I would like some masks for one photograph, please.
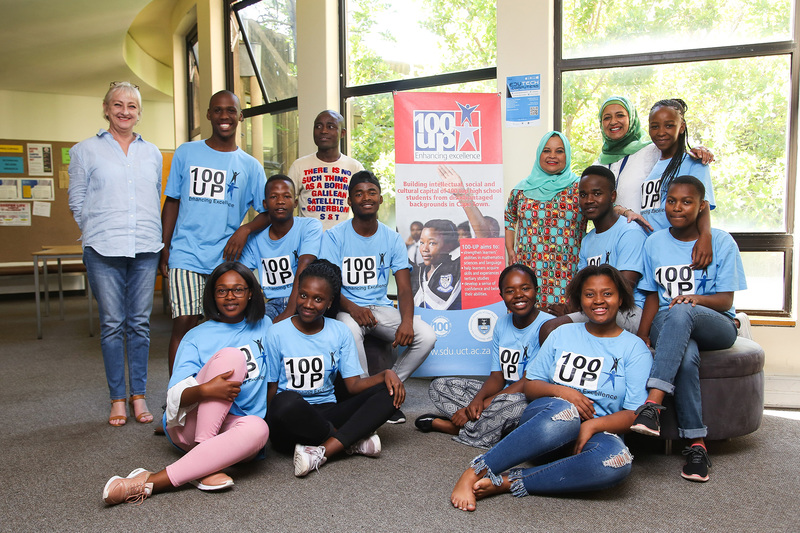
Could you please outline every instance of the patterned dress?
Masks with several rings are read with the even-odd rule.
[[[561,192],[553,200],[542,202],[527,198],[521,190],[512,191],[505,210],[505,229],[516,232],[516,246],[517,261],[531,267],[537,275],[539,286],[539,306],[543,307],[550,304],[566,302],[565,293],[566,287],[573,275],[577,270],[581,241],[586,232],[586,222],[579,209],[578,182]]]

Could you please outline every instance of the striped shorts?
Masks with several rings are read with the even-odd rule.
[[[202,301],[203,293],[208,275],[182,269],[174,268],[169,270],[169,293],[172,317],[176,317],[190,315],[194,316],[203,314],[203,306]]]

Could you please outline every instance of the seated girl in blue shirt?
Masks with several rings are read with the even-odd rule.
[[[381,453],[381,442],[375,431],[401,406],[405,398],[404,386],[394,371],[386,370],[364,379],[353,337],[347,325],[323,316],[338,299],[341,288],[341,270],[327,260],[317,259],[299,274],[295,316],[274,325],[267,336],[266,347],[270,362],[268,397],[269,404],[268,421],[272,431],[271,442],[278,451],[294,451],[294,471],[296,476],[301,477],[320,467],[330,458],[344,452],[376,457]],[[350,397],[338,403],[334,391],[334,382],[339,373]]]
[[[203,308],[207,321],[189,331],[180,343],[167,394],[167,405],[163,419],[168,439],[186,455],[155,474],[139,467],[124,478],[115,475],[104,486],[103,497],[106,504],[116,504],[128,501],[140,502],[154,493],[164,491],[190,482],[201,490],[214,491],[231,487],[234,481],[221,470],[241,461],[257,458],[261,455],[269,434],[264,418],[266,411],[266,378],[268,367],[263,347],[265,335],[272,323],[265,315],[265,307],[260,285],[251,271],[240,263],[224,262],[209,275],[203,294]]]
[[[532,363],[539,350],[539,334],[541,325],[554,317],[537,309],[538,285],[533,269],[520,263],[509,265],[500,275],[498,283],[500,294],[509,312],[499,319],[493,331],[491,373],[485,381],[460,377],[442,377],[433,380],[428,391],[433,404],[446,416],[435,414],[424,414],[416,419],[415,424],[422,432],[437,431],[454,435],[453,440],[465,444],[481,448],[488,448],[499,442],[503,435],[515,427],[528,403],[523,392],[526,367]]]
[[[673,394],[680,436],[690,441],[690,445],[684,452],[688,460],[681,473],[685,479],[703,482],[709,480],[708,469],[711,465],[704,443],[707,429],[702,420],[699,374],[700,350],[717,350],[731,347],[737,338],[733,304],[734,291],[747,288],[738,246],[728,233],[717,229],[711,229],[713,260],[705,269],[692,269],[692,250],[700,235],[697,220],[709,208],[703,183],[693,176],[679,176],[673,180],[668,190],[665,203],[667,217],[671,226],[650,236],[645,243],[645,269],[639,288],[647,293],[638,335],[650,345],[655,344],[655,358],[647,386],[649,390],[647,401],[637,411],[637,417],[631,429],[639,433],[655,436],[660,434],[659,412],[665,408],[661,405],[666,394]]]
[[[567,288],[568,302],[585,313],[590,322],[563,325],[550,334],[526,372],[525,394],[531,402],[523,413],[518,427],[486,453],[475,458],[457,482],[451,496],[452,505],[464,511],[474,511],[476,500],[495,494],[510,492],[517,496],[598,490],[610,487],[624,480],[631,471],[632,456],[618,434],[627,432],[635,416],[633,411],[645,395],[645,383],[650,370],[652,358],[645,343],[616,324],[616,313],[633,307],[634,299],[628,283],[613,266],[602,264],[585,268],[577,273]],[[531,468],[504,471],[522,462],[542,460],[551,461]]]

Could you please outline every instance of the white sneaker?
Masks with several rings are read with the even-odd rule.
[[[378,457],[381,453],[382,448],[380,439],[377,434],[374,434],[369,437],[358,441],[351,446],[346,452],[351,455],[356,454],[371,457]]]
[[[739,323],[738,332],[738,336],[752,340],[751,326],[749,318],[745,313],[740,312],[735,314],[735,318]]]
[[[324,454],[325,450],[325,446],[308,446],[297,444],[294,451],[294,475],[298,477],[304,477],[312,470],[318,470],[327,460]]]

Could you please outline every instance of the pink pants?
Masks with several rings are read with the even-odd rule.
[[[199,479],[239,462],[254,458],[266,444],[269,434],[269,430],[265,420],[255,415],[235,416],[228,413],[233,402],[217,400],[207,400],[201,402],[186,416],[185,425],[167,428],[168,433],[174,444],[187,452],[181,459],[166,467],[166,472],[173,486],[177,487],[193,480]],[[233,369],[233,375],[228,379],[232,381],[242,381],[246,373],[245,359],[241,351],[235,348],[225,348],[216,353],[198,373],[196,379],[201,384],[206,382],[221,374]]]

